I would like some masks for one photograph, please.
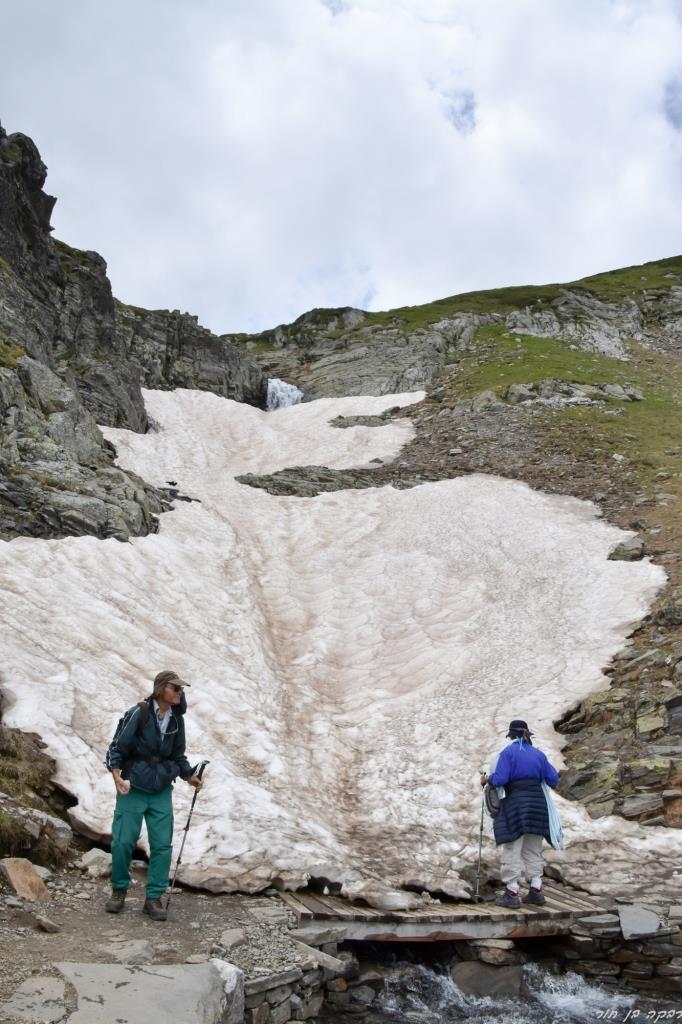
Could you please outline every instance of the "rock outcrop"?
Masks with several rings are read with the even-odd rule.
[[[361,394],[384,394],[427,387],[461,354],[476,351],[478,329],[496,325],[510,334],[559,339],[576,348],[621,359],[628,358],[628,345],[635,341],[664,353],[682,353],[682,283],[682,273],[668,272],[668,287],[643,288],[617,301],[609,301],[590,290],[590,280],[555,289],[552,298],[537,298],[507,312],[495,291],[478,294],[472,305],[490,305],[490,312],[457,310],[443,317],[443,307],[451,303],[467,306],[467,295],[421,307],[417,318],[412,310],[396,310],[389,314],[372,314],[349,308],[310,311],[293,322],[254,336],[232,335],[226,337],[245,348],[268,375],[282,377],[304,390],[305,400]]]
[[[171,388],[180,386],[207,389],[240,401],[261,405],[265,385],[257,366],[242,352],[198,325],[196,318],[176,312],[136,310],[114,301],[103,258],[96,253],[79,251],[51,238],[50,217],[56,199],[42,191],[47,171],[33,142],[22,134],[7,135],[0,126],[0,539],[23,535],[39,537],[85,534],[122,539],[156,530],[156,516],[164,508],[164,496],[135,476],[114,467],[115,452],[99,432],[97,423],[143,431],[149,428],[140,387]]]
[[[501,322],[501,317],[463,313],[449,320],[409,331],[398,314],[386,325],[376,326],[371,315],[353,308],[312,310],[289,325],[282,325],[254,336],[226,335],[226,339],[243,346],[269,377],[281,377],[301,388],[307,401],[322,397],[339,397],[368,394],[379,395],[418,390],[431,382],[446,363],[449,349],[471,342],[479,325]]]

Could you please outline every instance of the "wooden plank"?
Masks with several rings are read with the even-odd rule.
[[[313,915],[306,905],[293,894],[282,890],[279,894],[280,899],[295,913],[299,921],[312,919]]]
[[[324,897],[323,901],[341,920],[365,920],[374,922],[387,920],[391,917],[386,913],[377,909],[354,902],[350,902],[344,899],[337,897]]]
[[[314,914],[316,918],[325,919],[353,920],[353,908],[346,903],[340,903],[340,901],[326,899],[317,893],[313,894],[306,891],[305,898],[305,903]]]
[[[578,889],[553,881],[543,880],[544,887],[564,894],[568,897],[584,903],[593,904],[598,904],[600,907],[603,906],[599,897],[586,893]]]
[[[562,895],[548,890],[544,890],[545,901],[545,905],[553,907],[562,911],[573,912],[575,907],[566,902]]]
[[[314,898],[317,903],[326,908],[330,914],[342,920],[353,920],[357,915],[358,908],[354,905],[345,900],[335,897],[327,896],[315,893]]]
[[[354,919],[376,920],[379,912],[374,908],[354,902],[349,904],[351,912],[354,914]]]
[[[585,911],[599,913],[607,912],[603,905],[595,901],[588,899],[571,891],[551,885],[544,886],[546,896],[548,895],[573,908],[576,913],[581,913]]]

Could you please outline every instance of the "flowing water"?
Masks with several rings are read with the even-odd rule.
[[[299,404],[303,398],[303,392],[294,385],[277,378],[272,378],[268,380],[267,390],[266,407],[267,411],[271,411],[277,409]]]
[[[682,1006],[667,999],[641,999],[635,995],[610,991],[572,972],[556,975],[533,963],[524,967],[524,984],[525,994],[523,999],[465,996],[445,972],[422,966],[401,971],[398,964],[395,975],[387,977],[378,1005],[362,1019],[366,1024],[458,1024],[465,1021],[475,1024],[583,1024],[607,1021],[617,1024],[632,1024],[644,1021],[682,1020]],[[354,1018],[332,1015],[325,1017],[326,1024],[340,1024]]]
[[[476,997],[464,995],[448,975],[422,967],[417,974],[406,981],[398,977],[387,979],[386,988],[381,998],[382,1015],[389,1021],[421,1021],[425,1024],[456,1024],[462,1020],[480,1024],[545,1024],[549,1021],[559,1024],[607,1019],[623,1020],[635,1001],[635,997],[609,992],[572,973],[556,976],[534,965],[524,969],[527,995],[523,1001],[507,998]],[[617,1016],[606,1016],[612,1010]]]

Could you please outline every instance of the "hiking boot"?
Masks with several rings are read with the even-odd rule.
[[[105,905],[106,912],[113,913],[119,913],[124,909],[125,901],[127,893],[127,889],[112,889],[111,896]]]
[[[167,921],[167,910],[163,907],[160,899],[152,899],[146,898],[143,907],[143,913],[147,914],[152,920],[159,921]]]
[[[522,899],[523,904],[529,904],[539,906],[544,905],[545,901],[544,893],[542,887],[538,888],[531,886],[527,894]]]
[[[498,906],[514,909],[520,908],[521,902],[518,894],[508,889],[506,889],[504,893],[496,898],[495,903]]]

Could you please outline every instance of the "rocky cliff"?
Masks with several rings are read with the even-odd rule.
[[[303,390],[307,400],[345,395],[394,393],[428,386],[455,357],[469,349],[483,326],[498,325],[513,334],[563,340],[579,349],[624,359],[628,343],[636,340],[661,352],[682,354],[682,260],[677,258],[596,276],[565,285],[501,289],[455,296],[426,305],[374,314],[351,308],[310,311],[290,325],[283,325],[255,336],[226,335],[234,344],[243,346],[268,375],[284,378]]]
[[[149,429],[140,387],[166,388],[185,387],[204,388],[240,401],[262,404],[264,381],[257,365],[243,352],[199,326],[195,317],[175,312],[137,310],[114,300],[103,259],[97,253],[77,251],[51,237],[50,218],[55,199],[42,191],[47,171],[33,142],[22,134],[7,135],[0,126],[0,539],[21,535],[44,537],[83,534],[122,539],[156,530],[156,516],[164,506],[164,496],[133,475],[114,467],[114,451],[99,432],[98,423],[144,431]]]

